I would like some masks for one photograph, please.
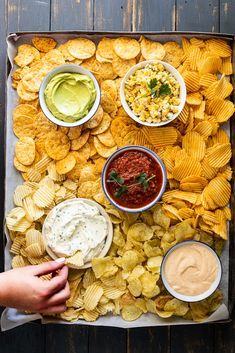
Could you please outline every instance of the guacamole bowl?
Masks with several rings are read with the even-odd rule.
[[[81,125],[91,119],[96,112],[100,104],[101,94],[99,85],[94,75],[88,70],[80,66],[72,64],[66,64],[55,68],[48,73],[44,78],[40,87],[39,94],[39,100],[42,111],[49,120],[58,125],[65,127],[73,127]]]

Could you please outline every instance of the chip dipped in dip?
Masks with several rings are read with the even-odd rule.
[[[106,218],[101,213],[95,202],[83,199],[70,199],[59,204],[50,211],[44,223],[43,232],[47,246],[58,256],[70,257],[79,251],[82,255],[84,263],[90,262],[94,257],[98,257],[104,247],[109,230],[109,224]]]
[[[71,72],[62,72],[53,76],[46,86],[44,93],[45,101],[48,108],[53,115],[58,119],[63,121],[72,123],[79,120],[88,114],[94,103],[96,98],[96,91],[94,83],[90,76],[83,74]]]
[[[168,291],[177,298],[186,301],[198,301],[204,299],[213,293],[218,286],[221,276],[221,264],[217,255],[212,248],[211,248],[206,244],[196,241],[184,241],[171,248],[165,256],[161,268],[161,272],[163,283]]]

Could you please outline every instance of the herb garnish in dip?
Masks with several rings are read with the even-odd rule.
[[[128,78],[125,83],[125,98],[130,108],[137,117],[143,122],[158,123],[172,119],[174,115],[178,112],[178,108],[180,104],[180,85],[174,75],[165,69],[164,65],[160,63],[156,63],[152,64],[148,64],[144,67],[136,70],[135,73]]]
[[[46,104],[48,108],[55,117],[60,120],[67,122],[75,122],[79,120],[88,114],[93,105],[96,98],[96,91],[94,83],[92,79],[88,75],[70,72],[63,72],[55,75],[48,83],[44,92]]]
[[[125,151],[112,160],[109,165],[106,175],[106,187],[109,195],[119,205],[130,208],[136,208],[144,206],[152,202],[160,192],[163,181],[162,171],[160,165],[147,153],[140,151]]]

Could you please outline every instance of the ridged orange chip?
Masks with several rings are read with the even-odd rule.
[[[188,176],[194,175],[199,176],[201,176],[202,170],[202,169],[201,165],[199,161],[191,157],[186,157],[188,158],[183,159],[181,163],[180,163],[173,169],[172,174],[174,179],[179,180],[179,181]]]
[[[218,172],[218,168],[211,167],[209,163],[207,158],[205,157],[201,162],[202,169],[202,173],[201,175],[207,179],[209,179],[209,180],[214,178]]]
[[[231,59],[231,57],[225,57],[227,58],[222,58],[222,64],[219,71],[223,74],[227,75],[231,75],[233,73],[233,69]]]
[[[222,64],[222,61],[220,57],[218,56],[208,56],[208,55],[203,59],[202,59],[198,65],[199,73],[201,75],[205,74],[206,73],[217,73],[219,70]]]
[[[209,103],[206,106],[208,113],[213,115],[217,117],[216,118],[217,122],[225,122],[234,114],[235,108],[234,110],[234,105],[231,101],[227,100],[224,100],[220,98],[215,98],[212,100],[207,102]]]
[[[166,146],[171,145],[172,145],[176,142],[178,137],[177,132],[177,130],[173,127],[150,127],[144,126],[142,129],[144,134],[150,142],[152,144],[157,148]]]
[[[190,68],[191,66],[192,71],[197,71],[198,62],[201,60],[202,55],[202,51],[198,47],[192,46],[189,56],[190,64]]]
[[[200,86],[199,80],[200,80],[199,74],[197,72],[187,71],[183,73],[183,77],[185,81],[187,92],[195,92],[199,90]]]
[[[198,92],[196,92],[188,94],[186,98],[186,102],[190,105],[200,105],[203,99],[202,95]]]
[[[35,158],[35,144],[34,140],[30,137],[21,137],[17,142],[15,148],[15,152],[17,160],[24,165],[27,166],[32,164]]]
[[[198,133],[194,131],[191,131],[184,136],[182,140],[182,148],[184,148],[187,154],[195,159],[199,161],[203,159],[205,155],[206,146],[203,137]]]
[[[13,130],[15,135],[19,138],[26,136],[34,138],[35,136],[36,131],[35,124],[35,120],[33,117],[24,115],[15,115],[13,119]]]
[[[210,181],[210,182],[207,186],[208,192],[214,201],[217,205],[217,207],[223,207],[227,205],[229,201],[231,192],[231,186],[229,182],[224,178],[222,177],[217,177]]]
[[[224,40],[220,39],[213,38],[206,41],[206,47],[213,53],[221,57],[230,57],[232,54],[232,50],[229,44]]]
[[[215,89],[215,96],[219,98],[224,99],[228,97],[233,91],[233,85],[224,77],[219,80],[216,88]]]
[[[210,85],[217,81],[217,78],[215,74],[207,73],[206,73],[202,75],[201,74],[199,82],[201,86],[206,87],[206,88],[212,86]]]
[[[230,142],[226,144],[216,144],[213,146],[208,148],[206,152],[206,157],[208,162],[211,167],[218,168],[222,167],[228,163],[231,158],[232,154]]]
[[[212,124],[208,121],[203,121],[199,123],[198,123],[194,129],[192,130],[195,131],[201,135],[206,141],[209,135],[210,136],[212,132]]]
[[[183,110],[181,112],[178,117],[178,119],[184,123],[184,124],[188,121],[189,115],[189,107],[187,103],[184,106]]]

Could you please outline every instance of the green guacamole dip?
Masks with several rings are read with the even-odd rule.
[[[79,120],[88,114],[93,105],[96,98],[96,90],[92,79],[87,75],[76,73],[67,72],[69,73],[60,73],[54,76],[48,83],[44,92],[45,98],[46,103],[48,108],[54,116],[60,120],[67,122],[74,122]]]

